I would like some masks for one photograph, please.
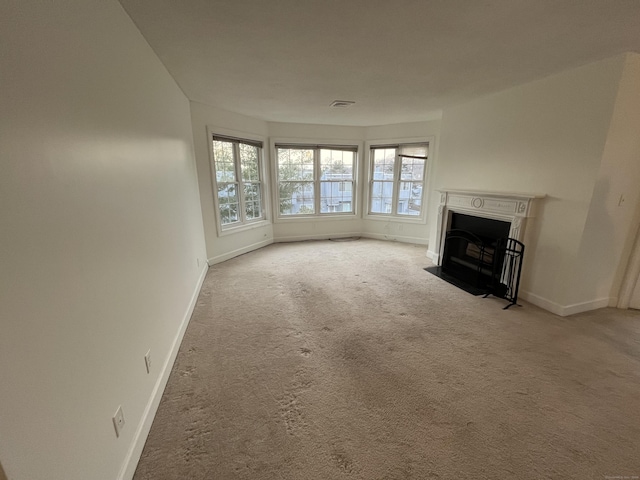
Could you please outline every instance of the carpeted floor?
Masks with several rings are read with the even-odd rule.
[[[137,470],[135,480],[191,479],[196,480],[268,479],[299,480],[368,479],[601,479],[618,476],[640,476],[640,312],[605,309],[562,319],[528,304],[504,311],[502,299],[474,297],[422,270],[430,264],[421,246],[362,239],[351,242],[322,241],[272,245],[210,268]]]

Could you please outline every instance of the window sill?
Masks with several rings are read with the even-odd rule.
[[[360,218],[357,214],[353,213],[346,213],[342,214],[328,214],[316,215],[312,214],[308,215],[302,215],[280,216],[276,218],[276,223],[300,222],[301,221],[311,222],[324,221],[333,221],[356,220]]]
[[[364,220],[383,221],[388,222],[390,221],[402,223],[417,224],[427,224],[427,219],[421,216],[406,216],[386,214],[364,214]]]

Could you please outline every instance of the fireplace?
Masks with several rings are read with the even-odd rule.
[[[437,243],[435,251],[430,251],[429,255],[438,266],[427,269],[442,278],[476,295],[492,293],[507,299],[516,299],[524,250],[524,234],[527,220],[534,216],[534,200],[544,195],[538,195],[450,190],[441,190],[437,227]]]

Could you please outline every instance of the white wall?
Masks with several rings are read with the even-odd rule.
[[[602,305],[606,300],[611,305],[615,305],[637,227],[640,196],[640,54],[627,54],[602,157],[578,253],[574,276],[580,282],[574,282],[569,293],[568,303],[577,305],[597,299],[602,299]]]
[[[143,442],[163,386],[162,366],[171,365],[174,342],[179,337],[204,271],[205,251],[190,124],[189,103],[116,0],[68,0],[63,2],[22,0],[0,4],[0,57],[2,61],[2,87],[0,91],[0,266],[0,459],[10,480],[111,480],[132,475]],[[120,438],[116,438],[111,418],[121,404],[127,422]],[[149,348],[152,352],[153,372],[146,374],[143,357]],[[151,414],[142,422],[147,408]]]
[[[557,313],[571,313],[577,309],[603,305],[587,305],[612,286],[606,286],[581,295],[573,294],[587,286],[576,272],[577,261],[594,250],[592,245],[581,254],[581,246],[585,240],[585,225],[593,224],[594,228],[605,228],[602,219],[587,220],[593,207],[594,189],[600,177],[603,158],[626,56],[618,56],[485,97],[444,111],[439,154],[435,170],[437,188],[442,188],[537,193],[547,194],[537,218],[529,224],[522,287],[524,297]],[[434,243],[437,201],[432,195],[431,240]],[[617,195],[617,190],[610,194],[611,199]]]
[[[269,221],[254,228],[220,236],[217,231],[212,178],[212,171],[209,146],[211,141],[208,137],[208,132],[223,134],[244,138],[254,137],[264,142],[264,163],[269,164],[269,146],[267,138],[268,130],[266,122],[256,119],[216,108],[197,102],[191,102],[191,118],[195,153],[197,165],[200,194],[208,261],[213,264],[269,244],[273,242],[273,230],[270,212],[267,212]],[[268,187],[270,176],[266,175],[264,185]],[[268,201],[268,188],[264,200]]]

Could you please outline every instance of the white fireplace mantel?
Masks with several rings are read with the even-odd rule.
[[[441,261],[441,254],[444,244],[444,238],[451,222],[452,213],[459,213],[509,222],[511,224],[509,237],[523,242],[525,227],[528,219],[535,216],[536,212],[537,200],[545,197],[547,195],[521,193],[477,191],[446,189],[439,189],[440,195],[440,203],[438,209],[438,216],[436,237],[437,243],[433,260],[438,265]]]

